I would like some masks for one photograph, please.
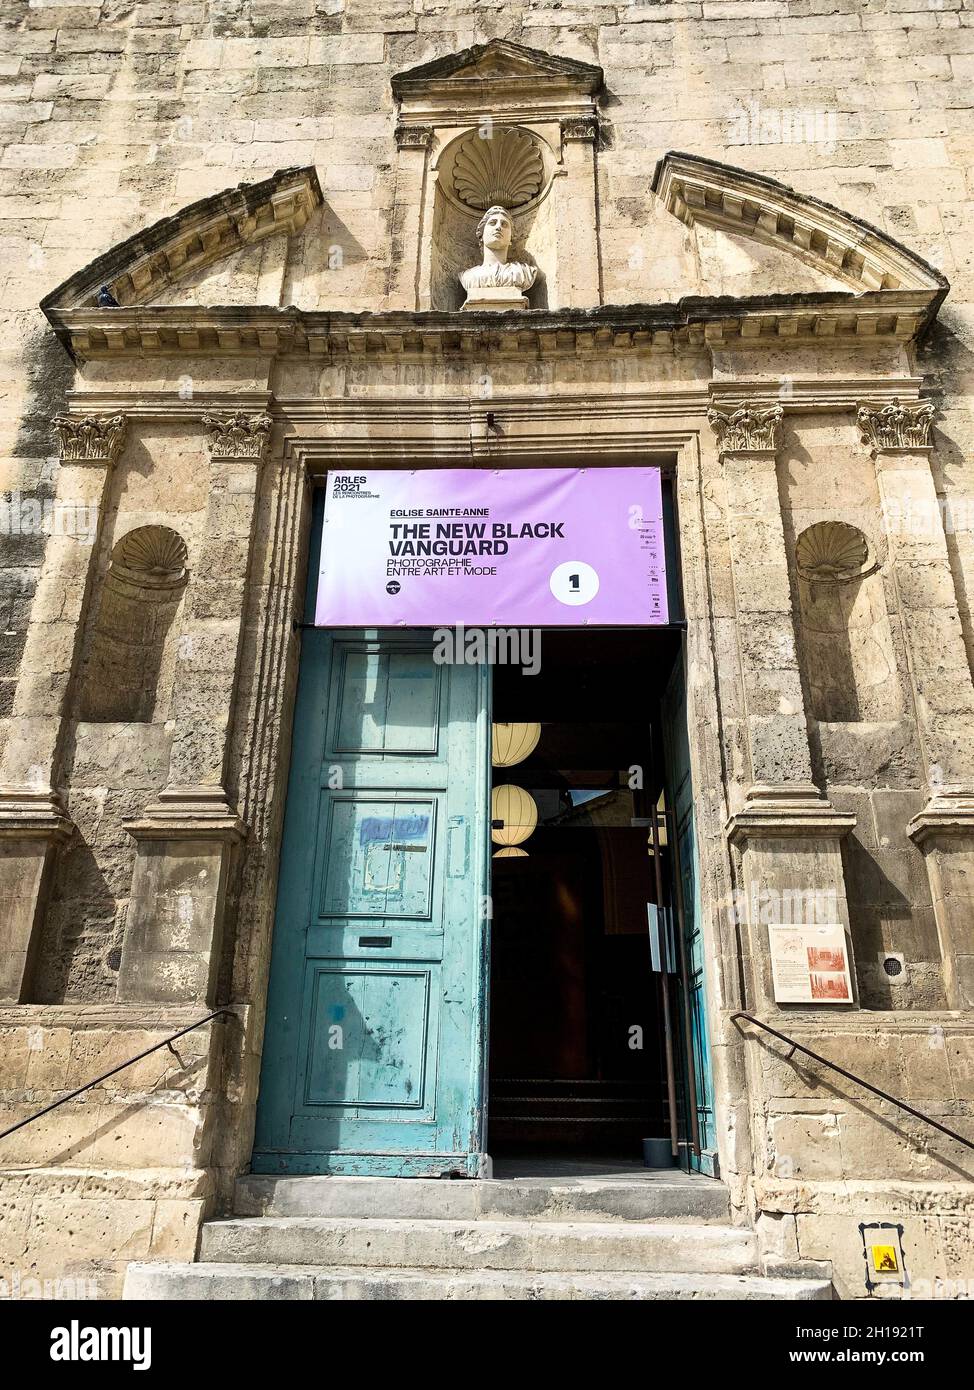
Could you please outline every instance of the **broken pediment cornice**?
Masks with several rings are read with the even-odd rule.
[[[271,235],[297,233],[323,199],[314,167],[285,169],[258,183],[245,184],[210,195],[122,241],[71,276],[42,300],[40,306],[50,320],[59,311],[97,307],[105,289],[121,308],[144,304],[181,278]]]
[[[680,152],[669,152],[658,162],[652,187],[669,211],[692,229],[697,223],[756,240],[788,252],[827,275],[845,281],[860,295],[874,291],[911,291],[924,295],[923,331],[932,323],[949,288],[946,278],[924,259],[870,224],[812,196],[799,193],[776,180],[712,160]]]

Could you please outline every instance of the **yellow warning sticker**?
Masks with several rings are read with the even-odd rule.
[[[875,1272],[888,1274],[893,1273],[898,1273],[899,1269],[896,1247],[881,1245],[875,1245],[871,1247],[873,1264]]]

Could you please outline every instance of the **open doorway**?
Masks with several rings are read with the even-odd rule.
[[[682,659],[679,632],[569,630],[544,633],[540,671],[532,676],[511,665],[493,668],[494,727],[515,726],[495,755],[493,817],[488,1149],[494,1158],[605,1159],[640,1162],[644,1138],[670,1139],[672,1091],[681,1135],[687,1134],[686,1050],[678,1016],[681,996],[673,975],[668,985],[669,1031],[660,976],[652,967],[648,905],[667,907],[676,921],[666,806],[664,702],[675,664]],[[666,1032],[672,1045],[667,1066]]]

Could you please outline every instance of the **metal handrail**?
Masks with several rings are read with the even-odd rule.
[[[160,1049],[168,1047],[172,1050],[172,1043],[181,1037],[220,1016],[234,1016],[233,1010],[223,1008],[213,1012],[177,1032],[50,1104],[6,1129],[0,1132],[0,1141],[5,1138],[104,1081]]]
[[[831,1060],[820,1055],[750,1014],[738,1011],[731,1015],[731,1020],[744,1019],[784,1042],[792,1049],[788,1056],[789,1061],[796,1050],[838,1073],[855,1084],[867,1090],[974,1151],[974,1142],[892,1095],[875,1086]]]

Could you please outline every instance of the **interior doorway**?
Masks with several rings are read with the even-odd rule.
[[[686,981],[677,982],[678,889],[665,761],[667,693],[683,653],[678,630],[596,631],[573,629],[543,633],[540,669],[533,676],[512,665],[493,669],[492,905],[487,1149],[493,1157],[605,1158],[639,1162],[644,1138],[669,1139],[674,1113],[684,1155],[693,1146],[686,1010],[680,1015]],[[650,917],[662,906],[673,923],[668,984],[652,965]]]

